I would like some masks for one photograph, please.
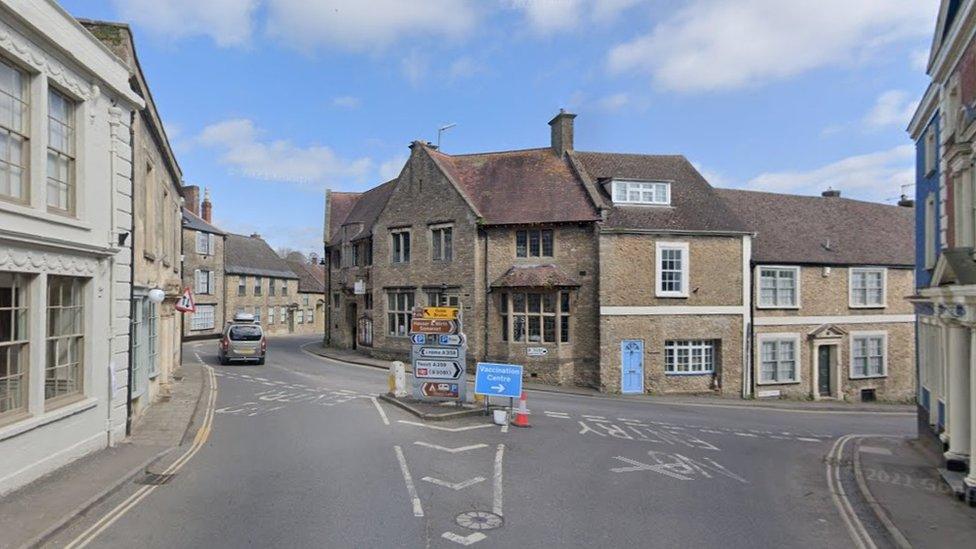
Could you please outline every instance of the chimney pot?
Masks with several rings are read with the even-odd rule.
[[[260,238],[260,234],[255,232],[250,235],[250,238]]]
[[[204,192],[204,197],[203,201],[201,205],[201,217],[208,223],[212,223],[212,205],[210,197],[209,189],[205,187]]]
[[[915,204],[915,200],[911,199],[906,195],[902,194],[900,199],[897,204],[901,207],[913,208]]]
[[[197,185],[191,185],[187,186],[183,186],[183,190],[185,199],[185,205],[188,210],[198,216],[200,215],[199,188]]]
[[[840,190],[835,190],[831,188],[828,188],[828,189],[822,192],[822,197],[829,197],[838,198],[842,195]]]
[[[560,112],[548,123],[551,127],[551,147],[554,153],[561,158],[566,151],[572,151],[574,146],[574,120],[576,115],[565,111],[564,109],[560,109]]]

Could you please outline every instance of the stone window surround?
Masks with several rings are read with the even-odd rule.
[[[503,325],[501,341],[511,345],[526,345],[530,346],[551,345],[571,345],[574,339],[572,317],[573,308],[575,299],[570,290],[560,289],[550,292],[528,289],[509,288],[504,291],[499,292],[498,309]],[[528,294],[550,294],[554,296],[554,313],[526,313],[525,316],[555,316],[554,341],[529,341],[528,332],[528,322],[525,328],[525,335],[521,341],[515,341],[514,336],[514,305],[512,295],[517,293]],[[568,303],[568,310],[563,310],[563,294],[567,295]],[[540,320],[540,337],[544,340],[544,321]],[[564,324],[567,328],[566,333],[566,340],[563,341],[563,330]],[[528,297],[526,297],[526,311],[528,308]],[[540,300],[540,311],[542,311],[542,304]]]
[[[430,247],[431,261],[438,262],[449,262],[453,261],[453,222],[430,224],[428,228],[431,245]],[[435,253],[435,241],[439,243],[440,258]]]
[[[852,380],[869,379],[882,379],[888,377],[888,359],[889,355],[888,344],[888,331],[854,331],[849,333],[849,342],[850,352],[848,377]],[[856,339],[867,338],[875,338],[879,336],[882,340],[882,374],[855,375],[855,362],[854,343]]]
[[[792,265],[757,265],[754,272],[756,303],[756,309],[800,309],[802,302],[802,270],[800,266]],[[761,282],[762,278],[761,274],[763,269],[784,270],[790,270],[794,272],[794,277],[795,285],[794,289],[795,293],[795,303],[792,305],[781,305],[777,304],[767,305],[762,303],[761,294]]]
[[[797,385],[801,383],[802,375],[801,370],[802,366],[801,353],[801,334],[797,333],[757,333],[756,350],[754,354],[756,378],[756,384],[761,386],[766,385]],[[794,342],[794,360],[795,364],[794,373],[794,378],[788,381],[780,380],[774,380],[766,381],[762,380],[762,346],[764,342],[773,341],[788,341]]]
[[[689,242],[665,241],[659,241],[655,243],[655,296],[661,298],[686,298],[689,296],[690,274],[690,261]],[[681,252],[681,291],[663,290],[662,268],[663,252],[667,250],[677,250]]]
[[[390,256],[392,265],[410,264],[412,247],[411,244],[411,237],[412,227],[390,228]]]
[[[887,307],[887,268],[881,267],[850,267],[848,271],[849,297],[849,307],[853,309],[878,309]],[[858,272],[876,272],[881,271],[881,285],[882,295],[880,304],[873,303],[855,304],[854,295],[854,283],[853,285],[854,274]]]
[[[514,247],[514,256],[518,258],[532,258],[555,257],[556,253],[556,232],[554,228],[542,228],[530,229],[519,229],[514,231],[514,237],[513,241]],[[539,254],[533,254],[531,249],[532,233],[538,233],[537,241]],[[549,233],[551,253],[547,254],[545,252],[543,242],[543,235],[547,232]],[[520,255],[519,248],[519,238],[520,234],[524,234],[525,246],[525,253]]]

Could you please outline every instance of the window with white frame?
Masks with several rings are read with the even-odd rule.
[[[300,308],[296,310],[296,321],[299,325],[300,324],[304,323],[304,310]]]
[[[74,115],[75,105],[73,101],[55,89],[49,87],[48,94],[48,138],[47,161],[47,205],[49,210],[60,213],[73,214],[75,207],[75,176],[74,172],[75,152],[75,133]]]
[[[210,295],[214,293],[214,275],[213,271],[200,269],[202,270],[195,270],[195,293]]]
[[[263,279],[259,276],[254,276],[254,286],[253,290],[254,292],[253,296],[261,296],[263,292],[262,287],[263,289]]]
[[[306,323],[310,324],[314,323],[315,320],[313,310],[312,308],[308,308],[306,314]]]
[[[552,229],[534,229],[532,230],[522,230],[516,231],[516,257],[552,257],[554,253],[554,234]]]
[[[621,180],[613,180],[612,185],[612,194],[614,203],[621,204],[670,205],[670,182],[656,182]]]
[[[715,342],[711,340],[675,340],[665,342],[665,371],[670,374],[714,374],[715,352]]]
[[[677,243],[659,242],[656,245],[656,296],[661,297],[687,297],[689,282],[689,250],[688,243],[675,242]]]
[[[439,225],[431,227],[431,252],[433,261],[452,261],[453,255],[453,227],[450,225]]]
[[[924,268],[929,269],[934,268],[936,262],[937,248],[936,240],[937,236],[936,226],[937,222],[937,217],[936,202],[934,193],[930,192],[925,199],[924,210]]]
[[[11,273],[0,273],[0,424],[6,418],[19,415],[27,411],[28,397],[27,391],[29,371],[29,325],[28,276]]]
[[[78,278],[61,276],[48,276],[47,324],[48,328],[46,359],[44,381],[44,393],[46,401],[81,393],[83,388],[84,321],[83,280]]]
[[[886,377],[886,348],[887,336],[883,333],[851,333],[851,378],[863,378]]]
[[[924,140],[924,174],[927,176],[931,174],[935,171],[937,164],[937,140],[934,126],[931,126],[926,132]]]
[[[198,254],[209,255],[213,255],[215,252],[215,235],[201,231],[197,231],[196,236],[196,251]]]
[[[281,280],[280,295],[283,296],[287,296],[288,294],[288,281],[287,279],[283,279]]]
[[[271,305],[268,309],[268,325],[270,325],[274,324],[275,320],[275,306]]]
[[[414,304],[414,292],[410,291],[395,291],[387,293],[388,299],[387,305],[388,321],[388,335],[396,337],[405,337],[409,334],[410,326]]]
[[[282,324],[286,324],[287,322],[287,308],[284,306],[279,306],[279,313],[280,323]]]
[[[145,308],[145,322],[147,331],[148,373],[150,378],[157,376],[159,371],[158,358],[158,308],[157,304],[147,299],[147,305]]]
[[[246,286],[247,282],[246,277],[242,275],[238,277],[238,296],[246,296]]]
[[[973,188],[973,175],[976,170],[967,170],[955,176],[952,180],[954,214],[953,218],[955,243],[959,247],[968,247],[974,245],[974,223],[976,223],[974,212],[975,206]]]
[[[411,245],[410,240],[410,229],[400,229],[391,231],[392,251],[392,263],[408,263],[410,260]]]
[[[272,278],[269,278],[268,291],[268,295],[271,296],[275,296],[276,292],[276,283],[277,285],[276,279]]]
[[[800,271],[799,267],[764,267],[759,267],[759,307],[772,308],[794,308],[799,306],[799,277]]]
[[[427,290],[427,302],[428,306],[437,307],[443,306],[450,307],[460,307],[459,295],[458,295],[457,291],[447,290]]]
[[[194,308],[196,309],[192,315],[190,330],[204,330],[213,329],[215,325],[215,318],[214,313],[215,309],[215,305],[198,305]]]
[[[28,87],[29,75],[0,57],[0,197],[17,202],[26,203],[29,197],[28,171],[29,99],[30,95]]]
[[[798,338],[791,336],[776,338],[772,337],[760,338],[760,383],[791,383],[799,381],[798,370]]]
[[[885,290],[886,268],[851,268],[850,273],[850,306],[855,308],[874,307],[885,307]]]

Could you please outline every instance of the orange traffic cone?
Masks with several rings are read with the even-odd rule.
[[[525,392],[523,391],[519,399],[519,405],[515,415],[514,421],[511,423],[517,427],[521,427],[525,428],[530,427],[528,416],[529,412],[527,408],[527,397]]]

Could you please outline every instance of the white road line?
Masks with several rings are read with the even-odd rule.
[[[427,425],[422,423],[404,420],[397,420],[400,423],[437,430],[449,432],[459,432],[482,428],[489,428],[493,426],[492,424],[483,424],[461,427],[451,428],[433,425]]]
[[[386,425],[390,425],[387,415],[378,402],[378,399],[375,397],[369,397],[380,416],[385,426]]]
[[[757,435],[751,433],[739,432],[735,432],[734,434],[738,436],[746,437],[757,438]]]
[[[503,459],[505,444],[498,444],[494,462],[493,493],[493,513],[499,516],[503,516]]]
[[[415,441],[414,444],[420,446],[438,450],[448,452],[453,454],[486,447],[488,445],[481,443],[473,445],[455,448],[449,448],[441,446],[420,441]]]
[[[486,480],[484,477],[478,476],[472,478],[458,483],[452,483],[439,479],[427,476],[420,479],[428,482],[440,486],[452,489],[457,491],[481,482]]]
[[[867,446],[859,445],[858,450],[862,453],[867,453],[881,455],[892,455],[892,453],[889,449],[881,447]]]
[[[423,509],[411,476],[401,447],[398,445],[394,447],[408,493],[412,502],[413,512],[416,517],[424,517]]]
[[[601,416],[591,415],[581,414],[581,417],[592,420],[606,420],[606,416]]]
[[[796,437],[796,440],[810,442],[821,442],[821,440],[813,438],[800,437]]]
[[[852,539],[859,549],[874,549],[876,546],[851,506],[840,479],[840,469],[838,465],[843,451],[843,447],[853,435],[846,435],[837,439],[828,455],[826,467],[826,475],[832,498],[845,524]]]
[[[507,434],[509,429],[510,424],[511,423],[507,422],[501,427],[501,430],[500,430],[502,434]]]
[[[486,535],[479,532],[475,532],[467,536],[462,536],[449,531],[442,534],[443,538],[454,542],[464,546],[468,546],[485,539]]]

